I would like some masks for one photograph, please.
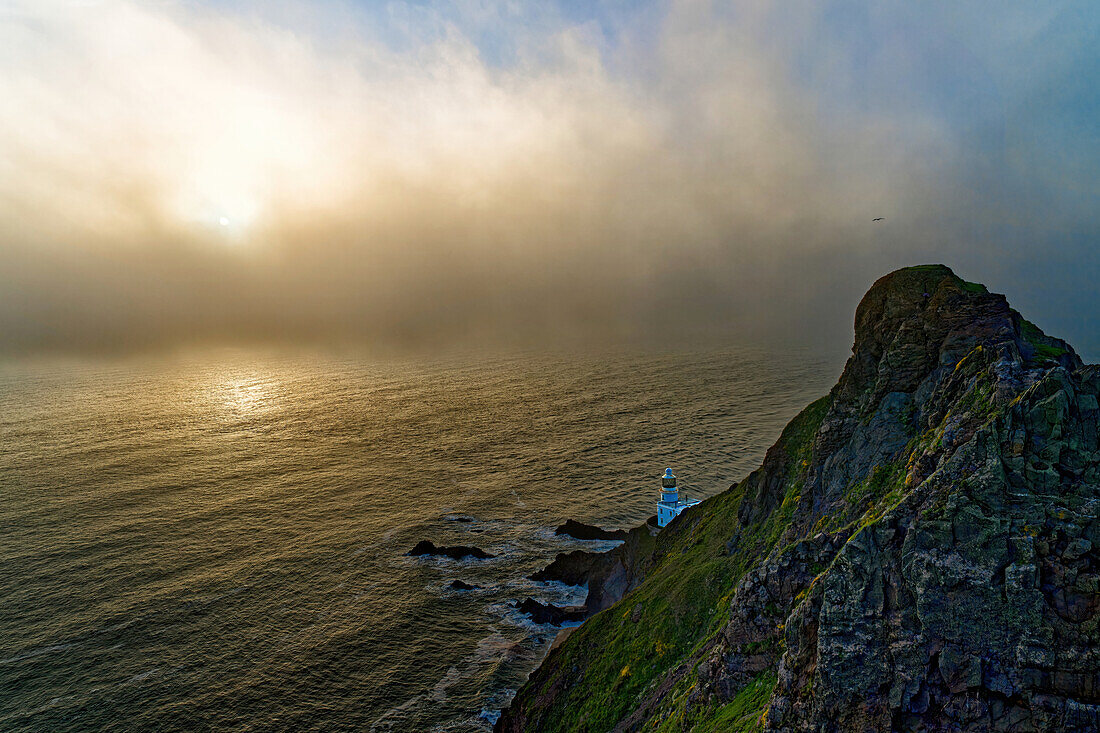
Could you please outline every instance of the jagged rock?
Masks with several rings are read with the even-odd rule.
[[[458,579],[454,579],[449,585],[450,588],[454,590],[460,590],[465,591],[481,589],[481,586],[474,584],[470,584]]]
[[[555,531],[555,535],[568,535],[581,540],[626,540],[628,533],[624,530],[606,530],[594,525],[590,525],[570,519],[563,524],[558,526]]]
[[[543,604],[529,597],[521,603],[516,603],[512,605],[522,613],[529,616],[537,624],[549,624],[559,626],[563,623],[582,620],[586,614],[584,607],[569,607],[563,608],[550,604]]]
[[[445,556],[455,559],[462,559],[466,557],[473,557],[477,559],[489,559],[495,556],[474,546],[460,546],[438,547],[428,540],[422,540],[407,553],[408,556],[421,556],[426,555]]]
[[[758,470],[654,537],[636,539],[589,563],[589,599],[606,604],[630,591],[627,608],[616,607],[587,621],[544,661],[497,723],[497,730],[631,730],[675,724],[676,729],[732,727],[734,709],[738,724],[782,733],[881,730],[1096,731],[1100,724],[1100,367],[1085,366],[1065,342],[1047,336],[982,286],[964,282],[942,265],[898,270],[875,283],[857,308],[854,350],[835,388],[789,424]]]
[[[529,576],[534,581],[558,581],[571,585],[589,585],[585,605],[592,614],[615,603],[643,578],[642,570],[636,563],[645,556],[652,547],[654,537],[658,530],[653,516],[644,524],[627,531],[623,544],[607,552],[597,553],[579,550],[567,553],[559,553],[548,567]]]
[[[577,550],[567,553],[559,553],[553,562],[545,568],[532,574],[529,579],[542,582],[549,581],[555,581],[562,582],[568,585],[585,585],[594,567],[604,562],[603,553],[594,553],[581,550]]]

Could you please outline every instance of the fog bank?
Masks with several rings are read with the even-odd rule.
[[[1100,83],[1099,12],[1086,2],[960,10],[953,4],[707,3],[549,5],[533,10],[507,4],[201,3],[13,1],[0,8],[0,349],[14,354],[43,349],[119,349],[201,342],[293,341],[427,346],[462,342],[528,344],[565,340],[644,341],[679,337],[814,345],[850,339],[851,314],[860,295],[878,275],[899,265],[941,261],[1001,292],[1045,328],[1100,357],[1100,296],[1096,294],[1100,143],[1095,87]]]

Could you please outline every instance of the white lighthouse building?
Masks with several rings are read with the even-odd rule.
[[[664,527],[685,509],[699,504],[701,500],[691,500],[679,497],[676,481],[676,477],[672,472],[672,468],[667,468],[662,478],[661,498],[657,505],[657,526]]]

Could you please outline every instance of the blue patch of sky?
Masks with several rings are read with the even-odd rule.
[[[456,33],[476,46],[480,58],[489,66],[507,68],[528,57],[538,42],[554,34],[568,30],[583,32],[585,40],[603,54],[615,49],[626,34],[643,41],[654,39],[665,7],[665,2],[628,2],[624,0],[561,0],[557,2],[518,2],[410,0],[379,2],[364,0],[335,0],[313,3],[280,2],[262,3],[255,0],[193,0],[189,5],[212,7],[244,16],[252,16],[285,29],[320,40],[347,36],[351,31],[360,38],[395,52],[408,52]]]

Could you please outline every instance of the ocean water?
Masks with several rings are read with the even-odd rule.
[[[469,355],[431,361],[234,351],[153,360],[12,362],[0,365],[0,731],[168,730],[483,731],[544,654],[558,629],[531,624],[508,605],[527,596],[559,603],[582,602],[585,589],[542,585],[524,579],[564,550],[613,546],[554,537],[552,527],[569,517],[610,527],[632,527],[653,513],[662,469],[672,466],[689,497],[717,494],[755,467],[789,418],[832,385],[840,365],[807,353],[730,349],[664,353]],[[405,557],[420,539],[476,545],[498,556],[485,561]],[[481,585],[483,590],[452,591],[453,578]]]

